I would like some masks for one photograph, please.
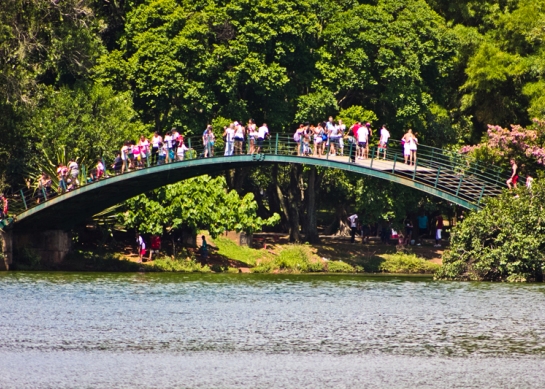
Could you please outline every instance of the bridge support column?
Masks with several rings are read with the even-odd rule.
[[[63,262],[67,254],[71,251],[72,245],[71,233],[60,230],[48,230],[37,232],[12,232],[12,258],[15,263],[32,264],[38,261],[45,264],[57,264]]]
[[[0,260],[0,271],[4,271],[9,270],[9,265],[11,265],[13,258],[12,231],[6,231],[0,230],[1,257]]]

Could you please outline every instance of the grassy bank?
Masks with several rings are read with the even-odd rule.
[[[127,272],[143,271],[148,272],[211,272],[288,274],[311,273],[364,273],[421,274],[434,274],[441,266],[413,252],[398,252],[394,246],[350,244],[345,242],[325,242],[319,245],[276,243],[261,249],[255,249],[238,245],[223,236],[215,239],[208,238],[210,250],[209,257],[205,262],[195,250],[182,250],[175,259],[161,254],[151,262],[138,263],[135,255],[129,256],[113,252],[76,250],[60,265],[44,265],[32,258],[17,265],[17,270],[45,270]]]

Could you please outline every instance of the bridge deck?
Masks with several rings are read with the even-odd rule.
[[[157,166],[152,166],[87,184],[83,166],[80,180],[84,185],[70,192],[49,197],[47,201],[37,204],[36,200],[40,193],[37,188],[16,192],[10,198],[10,210],[17,220],[9,227],[30,229],[59,228],[69,228],[76,223],[126,199],[164,185],[204,174],[213,174],[223,170],[269,163],[299,163],[346,170],[382,179],[412,187],[469,209],[479,209],[482,198],[498,195],[505,188],[501,170],[493,166],[483,166],[457,153],[419,145],[416,166],[410,166],[404,163],[404,158],[398,146],[387,149],[386,160],[377,158],[379,149],[375,146],[370,147],[369,158],[350,163],[348,155],[351,149],[345,144],[345,156],[326,155],[321,157],[300,157],[296,155],[296,145],[290,137],[277,134],[265,142],[260,154],[248,155],[246,147],[246,154],[224,157],[217,146],[214,158],[203,158],[202,138],[187,139],[189,148],[183,161]]]

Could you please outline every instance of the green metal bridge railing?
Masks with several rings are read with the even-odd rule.
[[[344,139],[343,154],[332,155],[331,141],[324,146],[324,155],[318,156],[315,152],[316,145],[311,141],[309,155],[302,155],[302,143],[295,142],[292,135],[276,133],[265,139],[259,153],[254,151],[252,159],[261,160],[267,155],[278,155],[299,156],[310,164],[314,158],[359,165],[369,169],[380,170],[401,179],[411,180],[427,187],[442,191],[461,199],[476,208],[480,206],[484,197],[499,195],[505,186],[504,173],[500,168],[476,162],[459,153],[422,145],[418,146],[416,162],[414,166],[404,164],[403,148],[399,141],[390,141],[386,153],[387,158],[383,159],[384,152],[376,145],[370,145],[368,158],[364,160],[352,160],[357,146]],[[38,205],[38,198],[42,204],[64,193],[63,189],[53,188],[49,191],[36,186],[18,190],[9,195],[9,214],[15,216]],[[188,160],[204,157],[205,151],[212,164],[215,157],[224,157],[225,140],[217,139],[214,145],[204,144],[202,137],[185,138],[185,146],[188,148],[180,159],[170,163],[181,164]],[[247,138],[239,149],[233,141],[233,155],[250,154],[251,142],[254,142],[257,150],[257,141]],[[98,180],[89,180],[87,167],[80,166],[80,186],[93,185]],[[106,174],[100,181],[119,175],[106,165]],[[148,153],[144,166],[136,170],[151,169],[151,157]],[[122,174],[130,174],[130,170]]]

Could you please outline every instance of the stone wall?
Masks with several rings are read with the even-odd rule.
[[[62,262],[71,250],[72,246],[71,233],[60,230],[49,230],[38,232],[22,232],[4,231],[0,232],[2,243],[3,260],[0,263],[0,270],[9,270],[10,265],[14,263],[24,263],[30,260],[29,257],[42,263],[57,264]]]

